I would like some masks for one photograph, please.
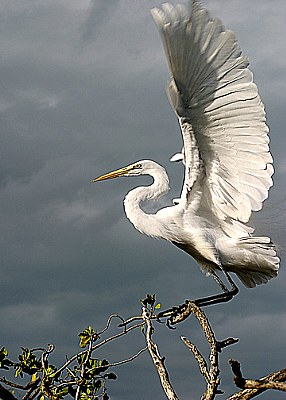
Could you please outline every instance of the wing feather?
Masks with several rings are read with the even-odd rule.
[[[195,201],[197,209],[208,210],[221,220],[233,219],[242,222],[248,222],[252,211],[261,209],[263,201],[267,198],[269,189],[272,184],[272,157],[269,151],[268,127],[265,122],[265,111],[254,82],[252,73],[248,68],[248,60],[243,54],[232,31],[226,30],[219,19],[213,19],[207,10],[203,9],[197,0],[192,0],[190,13],[181,5],[175,7],[167,3],[162,6],[162,10],[157,8],[153,9],[152,14],[161,34],[171,74],[168,92],[169,99],[179,119],[183,136],[184,148],[185,178],[180,200],[187,202],[189,208]],[[196,183],[200,190],[200,196],[194,189]]]

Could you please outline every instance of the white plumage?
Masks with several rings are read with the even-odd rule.
[[[141,202],[147,199],[156,199],[168,191],[168,177],[163,167],[150,160],[144,160],[99,177],[95,181],[117,177],[148,174],[154,178],[153,184],[148,187],[138,187],[127,194],[124,203],[127,216],[138,230],[150,236],[158,237],[168,240],[194,257],[205,272],[212,274],[216,279],[215,270],[230,271],[235,273],[247,287],[253,287],[257,284],[265,283],[278,274],[279,262],[274,245],[268,237],[252,237],[254,229],[246,225],[253,211],[260,210],[272,184],[273,167],[269,146],[268,130],[265,120],[265,112],[250,70],[248,68],[248,60],[243,54],[232,31],[226,30],[219,19],[213,19],[197,0],[192,0],[189,13],[182,5],[163,4],[161,9],[156,8],[151,11],[161,35],[171,75],[168,87],[168,96],[172,106],[179,119],[184,145],[182,153],[177,154],[171,159],[184,162],[185,168],[185,177],[180,199],[176,199],[174,206],[161,209],[155,214],[146,214],[140,207]]]

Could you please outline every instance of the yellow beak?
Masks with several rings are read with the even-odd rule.
[[[133,169],[134,169],[134,166],[127,166],[114,171],[108,173],[100,176],[92,180],[92,182],[96,182],[104,180],[116,178],[122,176],[128,175],[129,172]]]

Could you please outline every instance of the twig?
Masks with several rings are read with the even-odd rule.
[[[237,338],[232,338],[232,337],[221,341],[217,341],[217,349],[220,353],[222,349],[226,347],[237,343],[240,340]]]
[[[109,367],[113,367],[127,363],[132,361],[138,357],[145,351],[147,350],[147,347],[144,347],[135,354],[132,356],[126,359],[116,362],[107,364],[106,367],[111,368]]]
[[[134,325],[127,329],[125,329],[121,332],[110,337],[97,344],[92,347],[92,352],[96,350],[100,347],[108,343],[109,342],[114,340],[122,336],[123,336],[131,331],[140,327],[144,325],[144,322],[142,322],[135,325]],[[80,356],[86,353],[87,349],[83,351],[78,353],[73,356],[67,360],[65,364],[63,364],[57,371],[58,376],[59,374],[68,366]]]
[[[161,384],[166,395],[169,400],[179,400],[170,382],[167,370],[164,364],[164,358],[161,357],[157,346],[151,339],[153,328],[147,310],[144,306],[142,309],[142,315],[144,320],[146,324],[146,330],[145,334],[147,346],[153,362],[155,366],[161,382]]]
[[[40,390],[40,388],[38,387],[34,388],[32,388],[23,396],[22,400],[32,400],[39,394]]]
[[[120,327],[124,326],[124,322],[125,322],[123,318],[118,314],[113,314],[111,315],[110,315],[107,321],[105,328],[97,334],[99,336],[105,332],[107,330],[108,330],[111,324],[111,322],[113,318],[117,318],[121,320],[123,322],[117,326]]]
[[[143,326],[144,324],[144,322],[142,322],[135,325],[134,325],[127,329],[125,329],[121,332],[104,340],[96,345],[92,347],[92,351],[94,351],[100,347],[111,341],[116,339],[128,333],[133,330]]]
[[[129,324],[135,321],[143,320],[143,317],[141,316],[134,316],[127,319],[128,320],[123,320],[122,323],[118,324],[118,327],[125,327]]]
[[[46,363],[49,356],[55,349],[55,346],[52,344],[48,344],[48,349],[44,349],[38,348],[40,349],[34,349],[34,351],[38,350],[42,351],[41,361],[42,367],[44,370],[46,367]]]
[[[4,378],[0,377],[0,381],[4,383],[5,385],[22,390],[27,390],[33,387],[39,383],[40,379],[41,378],[37,378],[35,381],[31,381],[29,382],[25,385],[20,385],[10,381],[6,380],[5,376]]]

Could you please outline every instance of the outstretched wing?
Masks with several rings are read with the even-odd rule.
[[[267,197],[272,181],[271,177],[273,173],[272,158],[269,149],[268,129],[265,123],[265,113],[251,72],[248,68],[248,60],[242,53],[233,32],[225,29],[219,19],[213,19],[207,11],[201,7],[197,0],[192,0],[190,15],[182,4],[175,7],[169,4],[162,5],[162,10],[157,8],[151,10],[161,34],[172,77],[169,84],[168,92],[170,101],[179,118],[183,136],[185,164],[185,179],[181,197],[182,201],[201,203],[200,207],[206,208],[223,221],[230,218],[243,222],[248,222],[252,211],[261,209],[262,203]]]

